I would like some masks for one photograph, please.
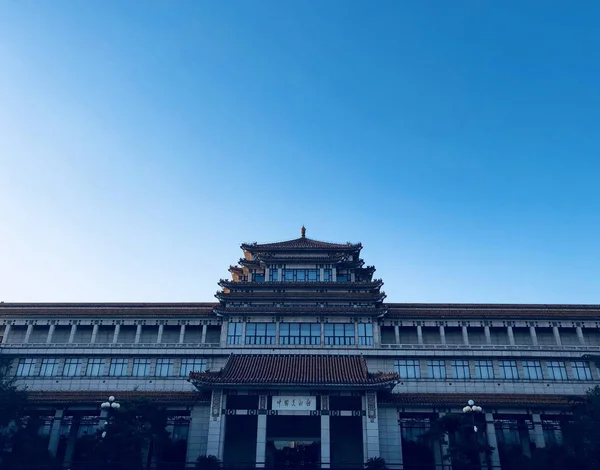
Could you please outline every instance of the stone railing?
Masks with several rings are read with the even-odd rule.
[[[381,349],[423,349],[446,350],[457,350],[461,349],[480,350],[533,350],[537,351],[542,350],[561,350],[568,349],[582,351],[596,351],[600,350],[600,346],[566,345],[508,345],[486,344],[469,345],[461,344],[382,344]]]

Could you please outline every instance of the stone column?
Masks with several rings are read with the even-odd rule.
[[[538,342],[536,330],[535,326],[530,326],[529,329],[532,342],[532,343],[534,346],[538,346],[539,343]]]
[[[380,442],[380,456],[386,460],[387,468],[391,470],[401,470],[403,465],[402,445],[401,432],[401,428],[398,417],[398,411],[394,408],[385,407],[379,409],[379,431],[381,436],[387,436]]]
[[[164,332],[164,325],[159,323],[158,328],[157,338],[156,342],[157,344],[161,344],[162,343],[162,339]]]
[[[463,344],[465,345],[469,345],[468,327],[466,326],[462,326],[462,334]]]
[[[553,329],[553,333],[555,341],[557,346],[562,346],[562,342],[561,340],[559,328],[556,326],[554,326]]]
[[[498,446],[496,432],[492,413],[485,413],[486,427],[486,433],[487,441],[488,445],[494,448],[490,456],[490,462],[493,470],[500,469],[500,462],[498,450]]]
[[[438,446],[435,446],[434,451],[435,466],[436,470],[451,470],[452,466],[451,462],[445,458],[448,453],[448,435],[444,434],[441,438]],[[444,417],[446,413],[439,413],[439,418]]]
[[[373,336],[373,347],[378,348],[381,346],[381,326],[378,322],[374,322],[373,324],[372,322]]]
[[[585,346],[586,344],[586,343],[583,332],[582,327],[578,326],[577,328],[576,326],[576,332],[578,340],[580,345]]]
[[[211,455],[207,450],[207,441],[209,422],[209,407],[198,405],[194,405],[190,412],[190,421],[188,431],[188,437],[186,459],[187,464],[190,466],[194,465],[199,455]]]
[[[205,323],[203,326],[202,324],[201,342],[203,344],[207,343],[206,342],[207,330],[207,326]]]
[[[267,416],[266,412],[267,406],[267,395],[259,395],[259,403],[257,421],[256,457],[256,468],[264,468],[266,464],[266,442],[267,420]]]
[[[508,326],[507,328],[507,332],[509,343],[509,345],[514,346],[515,344],[515,340],[514,336],[513,327],[512,326]]]
[[[277,269],[278,271],[278,282],[282,282],[283,280],[283,268],[279,268]]]
[[[400,344],[400,341],[399,326],[397,325],[394,326],[395,339],[395,343],[396,345]]]
[[[117,345],[120,332],[120,324],[116,324],[114,328],[112,343]]]
[[[321,337],[320,339],[321,343],[319,344],[324,345],[325,345],[324,327],[325,324],[322,321],[320,324],[320,331]]]
[[[337,270],[335,266],[332,266],[331,278],[332,282],[337,282]]]
[[[183,344],[185,340],[186,325],[184,324],[183,323],[180,327],[179,344]]]
[[[135,337],[134,344],[139,344],[142,332],[142,325],[140,324],[138,324],[136,328],[136,332]]]
[[[52,342],[53,336],[55,329],[55,325],[50,323],[46,340],[46,344],[51,344]]]
[[[73,457],[78,436],[79,426],[79,418],[75,416],[71,418],[71,424],[69,429],[69,433],[67,437],[67,442],[64,461],[63,468],[70,468]]]
[[[365,408],[366,414],[363,420],[364,426],[363,430],[364,440],[364,460],[366,461],[370,458],[379,457],[380,452],[379,443],[379,427],[378,420],[377,397],[376,392],[368,391],[365,396]]]
[[[323,469],[330,468],[331,461],[330,448],[330,426],[329,403],[329,395],[321,395],[321,410],[323,413],[321,417],[321,468]]]
[[[91,338],[90,343],[93,344],[96,342],[97,335],[99,327],[98,324],[94,324],[93,327],[92,334]]]
[[[486,341],[486,345],[492,345],[491,334],[490,327],[488,326],[484,326],[484,332]]]
[[[225,416],[221,413],[225,405],[225,397],[223,394],[222,390],[213,390],[211,401],[210,416],[207,446],[207,455],[213,455],[223,461],[223,449],[225,429]]]
[[[57,452],[60,439],[60,435],[63,415],[64,415],[64,410],[60,409],[56,409],[54,417],[51,426],[48,450],[54,457]]]
[[[422,326],[418,325],[417,326],[417,333],[418,343],[419,345],[423,345],[423,337]]]
[[[445,345],[446,343],[445,331],[445,327],[443,326],[439,326],[440,340],[442,345]]]
[[[4,329],[4,332],[1,344],[7,344],[8,342],[8,336],[10,332],[11,328],[11,324],[7,324]]]
[[[546,447],[545,442],[541,417],[538,413],[532,413],[531,417],[533,424],[533,430],[531,430],[533,435],[533,440],[537,449],[544,448]]]
[[[24,339],[23,343],[28,343],[33,330],[33,325],[31,324],[30,323],[27,327],[26,333]]]

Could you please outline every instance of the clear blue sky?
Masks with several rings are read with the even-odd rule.
[[[304,223],[309,237],[333,241],[362,241],[366,263],[377,266],[390,302],[479,302],[600,303],[600,3],[596,1],[377,1],[50,1],[0,0],[0,301],[213,301],[218,279],[228,276],[227,267],[240,259],[240,242],[295,239]]]

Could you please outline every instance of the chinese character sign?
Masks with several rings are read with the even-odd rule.
[[[316,397],[312,396],[272,396],[272,410],[316,410]]]

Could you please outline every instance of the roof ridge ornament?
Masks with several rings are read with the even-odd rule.
[[[302,224],[301,231],[301,237],[304,238],[306,237],[306,227],[303,225]]]

